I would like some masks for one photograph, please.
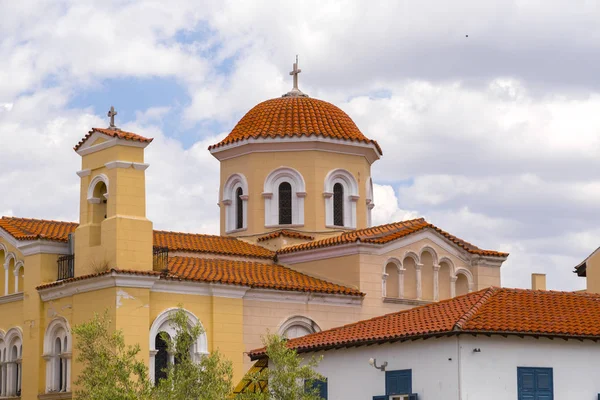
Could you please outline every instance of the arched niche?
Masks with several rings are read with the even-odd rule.
[[[317,323],[310,318],[303,316],[297,315],[291,317],[287,319],[280,325],[279,330],[279,334],[289,339],[293,339],[321,331],[321,329]]]

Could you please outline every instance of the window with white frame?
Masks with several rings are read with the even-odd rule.
[[[172,325],[171,318],[172,314],[176,312],[178,308],[171,308],[162,312],[154,321],[150,329],[149,341],[150,347],[150,352],[149,367],[150,377],[154,383],[165,377],[164,371],[169,363],[176,363],[175,357],[169,351],[165,337],[172,338],[176,338],[176,333],[175,329]],[[190,349],[193,361],[199,362],[203,356],[208,354],[207,341],[206,333],[203,328],[203,332],[194,343]],[[184,310],[187,316],[189,326],[192,327],[201,324],[197,317],[189,311]]]
[[[4,337],[0,334],[0,359],[2,362],[0,365],[0,396],[5,397],[17,397],[21,395],[22,375],[22,331],[18,328],[13,328],[8,331]]]
[[[226,232],[230,232],[247,229],[247,205],[249,196],[248,195],[248,184],[244,174],[237,173],[230,176],[225,183],[223,190],[222,204],[225,208],[225,220]]]
[[[301,316],[294,316],[289,318],[280,326],[279,333],[282,336],[288,339],[292,339],[300,337],[321,331],[320,327],[316,323],[316,322],[309,318]]]
[[[333,227],[356,228],[356,203],[359,198],[357,182],[351,173],[343,169],[336,169],[329,172],[325,179],[323,195],[325,199],[325,222],[327,227]]]
[[[71,392],[71,348],[72,344],[70,327],[64,318],[60,317],[51,321],[46,330],[44,338],[44,352],[43,357],[46,361],[46,393],[59,392]]]
[[[265,226],[270,227],[290,225],[299,226],[304,225],[304,199],[306,196],[304,179],[300,173],[293,168],[285,167],[280,167],[269,174],[265,181],[263,195],[265,203]]]

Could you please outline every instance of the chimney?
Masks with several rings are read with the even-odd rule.
[[[546,290],[546,274],[537,273],[533,273],[531,277],[532,277],[532,290]]]

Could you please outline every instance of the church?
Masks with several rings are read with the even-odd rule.
[[[170,358],[159,332],[173,333],[169,320],[172,311],[180,305],[185,309],[191,324],[201,324],[205,332],[190,350],[197,359],[218,348],[233,364],[235,383],[240,381],[253,362],[244,354],[261,346],[261,336],[268,331],[295,338],[388,313],[400,311],[500,285],[500,269],[509,254],[480,248],[420,218],[373,226],[370,216],[377,202],[373,195],[372,164],[384,155],[377,142],[368,138],[347,114],[333,104],[307,96],[298,88],[298,62],[292,71],[293,89],[281,97],[261,102],[245,114],[225,139],[207,149],[220,163],[220,236],[155,230],[146,215],[145,173],[152,173],[143,155],[153,139],[117,128],[114,108],[109,111],[110,122],[106,128],[92,128],[73,148],[81,158],[81,168],[73,167],[80,179],[79,222],[69,222],[11,217],[0,218],[0,263],[5,268],[0,277],[0,398],[45,399],[71,399],[76,388],[72,385],[82,368],[76,361],[71,328],[108,309],[113,328],[122,330],[128,344],[139,344],[153,380],[158,380]]]

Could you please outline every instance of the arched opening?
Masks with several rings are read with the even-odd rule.
[[[439,300],[443,300],[451,298],[451,291],[450,287],[451,283],[450,281],[451,273],[451,267],[448,261],[441,261],[439,265],[440,265],[439,273],[438,278],[439,296]]]
[[[279,186],[278,190],[279,224],[280,225],[292,224],[292,185],[288,182],[282,182]]]
[[[288,339],[292,339],[300,337],[321,331],[320,327],[316,323],[316,322],[309,318],[301,316],[295,316],[288,319],[280,326],[279,333]]]
[[[67,322],[64,318],[60,317],[51,321],[46,330],[44,341],[44,358],[46,361],[46,393],[55,392],[70,392],[70,386],[71,359],[70,348],[70,330]]]
[[[221,204],[224,208],[225,228],[225,232],[230,232],[247,228],[247,217],[248,187],[247,180],[243,174],[235,173],[230,176],[225,183],[223,189],[223,195]]]
[[[107,197],[108,189],[105,182],[102,180],[98,180],[93,188],[91,199],[88,199],[91,209],[91,219],[92,225],[90,232],[89,242],[90,246],[97,246],[101,244],[101,224],[107,217]]]
[[[385,297],[392,298],[400,298],[399,281],[399,274],[398,267],[395,263],[391,262],[386,265],[385,273],[387,274],[386,283]]]
[[[430,301],[434,299],[434,273],[433,268],[434,262],[432,254],[428,251],[421,252],[421,286],[422,290],[421,299]]]
[[[456,289],[455,290],[456,296],[465,295],[463,294],[468,294],[469,290],[468,289],[469,287],[467,275],[460,273],[457,274],[457,279],[455,284]]]
[[[406,257],[402,263],[404,267],[404,298],[409,299],[416,299],[417,295],[416,274],[416,265],[415,260],[411,257]]]
[[[344,226],[344,189],[341,183],[337,182],[334,186],[333,191],[333,220],[335,226]]]
[[[157,336],[156,334],[155,343],[156,352],[155,359],[155,368],[154,381],[156,385],[161,379],[165,379],[167,374],[166,371],[169,361],[168,345],[163,335],[165,335],[170,338],[167,332],[160,332]]]
[[[241,197],[243,196],[243,191],[241,187],[239,187],[236,191],[236,229],[242,229],[243,227],[244,216],[243,213],[243,201]]]
[[[1,243],[0,246],[0,296],[6,295],[5,291],[6,273],[4,269],[4,266],[6,258],[7,252],[3,245]]]
[[[16,263],[15,257],[13,253],[9,253],[7,259],[5,262],[5,269],[6,267],[5,275],[8,279],[6,283],[7,287],[1,289],[3,290],[7,289],[6,294],[10,294],[15,292],[15,281],[16,277],[14,273],[15,261]]]
[[[24,266],[22,260],[15,265],[14,276],[15,274],[15,291],[18,293],[22,293],[24,289]]]

